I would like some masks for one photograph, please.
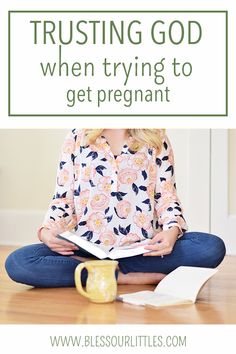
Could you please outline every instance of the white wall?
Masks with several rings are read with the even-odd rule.
[[[228,189],[229,197],[229,213],[232,215],[236,215],[236,129],[232,129],[230,130],[229,131],[228,139],[229,159],[229,191]]]

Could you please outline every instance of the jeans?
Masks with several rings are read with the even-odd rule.
[[[197,232],[186,232],[182,237],[177,240],[171,254],[166,255],[162,258],[159,256],[153,256],[145,257],[141,255],[126,258],[118,259],[120,271],[125,274],[132,272],[162,273],[167,274],[175,269],[179,266],[189,266],[213,268],[217,267],[222,261],[225,255],[225,245],[221,238],[214,235]],[[44,243],[38,243],[19,248],[8,256],[5,265],[7,272],[10,278],[17,282],[37,287],[75,287],[74,276],[74,271],[80,261],[69,256],[64,256],[52,251]],[[85,251],[81,250],[75,251],[75,255],[86,257],[95,258]],[[83,269],[81,277],[82,284],[86,284],[87,271]]]

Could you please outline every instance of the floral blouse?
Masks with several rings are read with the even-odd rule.
[[[161,152],[157,154],[155,148],[150,148],[145,145],[137,152],[131,151],[128,146],[128,141],[123,147],[120,155],[114,156],[108,143],[103,136],[98,137],[95,143],[85,146],[80,143],[86,130],[73,129],[67,136],[63,145],[58,169],[55,194],[47,212],[42,226],[53,230],[57,233],[73,229],[79,236],[102,246],[124,246],[147,238],[151,238],[158,232],[169,229],[174,226],[178,226],[182,233],[187,230],[180,203],[176,193],[173,162],[173,152],[167,137],[163,133],[163,143]]]

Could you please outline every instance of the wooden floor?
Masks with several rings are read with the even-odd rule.
[[[82,324],[156,324],[160,323],[165,324],[229,324],[236,323],[236,257],[228,256],[219,267],[219,272],[204,286],[199,295],[197,303],[193,305],[174,306],[156,309],[146,308],[116,302],[109,304],[95,304],[91,303],[85,298],[79,295],[74,288],[50,289],[37,289],[27,286],[15,283],[9,279],[4,268],[4,263],[6,256],[15,248],[11,247],[0,247],[0,323],[5,324],[73,324],[77,323]],[[118,286],[118,293],[123,293],[155,288],[152,286],[123,286]]]

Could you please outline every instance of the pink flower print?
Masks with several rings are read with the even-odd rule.
[[[122,218],[127,218],[129,214],[131,211],[131,204],[130,202],[126,200],[123,200],[118,202],[116,208],[118,216]]]
[[[88,182],[91,178],[92,180],[95,174],[95,170],[94,166],[87,166],[83,168],[82,171],[82,180],[86,182]]]
[[[149,215],[139,211],[137,211],[134,216],[133,219],[135,223],[137,226],[146,230],[148,230],[151,226],[151,217]]]
[[[154,164],[150,164],[149,169],[149,177],[150,183],[155,183],[156,181],[157,170],[155,165]]]
[[[130,245],[138,241],[140,241],[140,237],[136,234],[132,233],[129,233],[129,234],[121,238],[119,245],[120,246],[125,246]]]
[[[137,179],[137,172],[131,168],[126,168],[122,170],[118,173],[118,178],[121,183],[126,184],[130,184],[134,183]]]
[[[95,212],[90,215],[87,221],[87,226],[89,230],[98,233],[100,233],[105,230],[103,229],[106,227],[107,221],[103,214],[99,212]]]
[[[172,149],[169,151],[168,160],[171,166],[172,165],[174,164],[174,159],[173,150]]]
[[[90,148],[93,152],[97,152],[98,150],[98,149],[97,145],[93,144],[90,144]]]
[[[74,167],[74,168],[75,181],[77,181],[79,176],[80,169],[80,165],[79,164],[75,164]]]
[[[109,203],[109,199],[106,195],[102,194],[98,194],[94,195],[90,203],[93,210],[104,210],[108,207]]]
[[[112,231],[106,231],[101,234],[100,233],[99,239],[104,246],[108,246],[113,245],[116,243],[116,238]]]
[[[129,158],[128,164],[132,166],[133,169],[138,170],[143,170],[147,169],[148,164],[147,155],[144,153],[138,153],[138,152]]]
[[[65,169],[64,169],[60,170],[60,171],[58,175],[57,182],[59,186],[63,186],[68,182],[69,178],[69,171]]]
[[[65,141],[63,145],[62,150],[64,153],[71,154],[74,152],[75,147],[75,143],[73,139],[69,139],[65,140]]]
[[[162,183],[161,181],[161,186],[162,194],[163,196],[167,194],[174,194],[175,196],[176,192],[176,191],[172,182],[170,181],[163,181]]]
[[[82,191],[78,197],[77,198],[76,204],[79,208],[83,210],[87,206],[89,198],[90,192],[87,188],[86,190]]]
[[[97,186],[98,190],[101,191],[106,194],[110,194],[111,190],[111,177],[101,177],[99,180],[99,182]]]

